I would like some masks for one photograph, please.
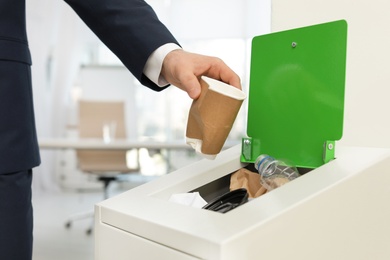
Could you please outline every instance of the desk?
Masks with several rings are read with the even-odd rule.
[[[183,141],[171,141],[167,142],[147,141],[142,141],[123,139],[118,139],[107,143],[102,140],[104,139],[89,139],[85,138],[81,139],[77,138],[39,138],[39,147],[42,149],[73,149],[77,150],[81,149],[90,150],[127,150],[144,148],[149,149],[193,149]]]
[[[40,138],[38,140],[40,149],[51,150],[128,150],[145,148],[149,150],[158,150],[162,149],[173,150],[193,150],[191,146],[187,145],[184,141],[171,141],[167,142],[149,141],[141,141],[125,139],[117,139],[110,142],[104,142],[103,139],[91,138]],[[167,172],[171,171],[170,154],[169,152],[164,158],[167,163]]]
[[[126,139],[117,139],[107,143],[102,140],[104,139],[84,138],[40,138],[38,139],[40,149],[49,150],[120,150],[125,150],[138,149],[145,148],[149,150],[158,150],[162,149],[171,150],[182,150],[191,151],[195,152],[191,146],[186,144],[184,140],[180,141],[169,141],[165,142],[157,141],[141,141]],[[163,158],[167,163],[167,172],[172,171],[172,166],[170,162],[170,152]],[[227,141],[223,149],[231,147],[239,143],[239,141]]]

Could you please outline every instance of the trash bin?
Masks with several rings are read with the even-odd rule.
[[[131,259],[221,259],[225,260],[252,259],[389,259],[390,251],[386,244],[388,240],[390,212],[388,205],[390,178],[388,171],[390,164],[390,149],[347,147],[339,147],[336,154],[337,159],[317,168],[289,183],[224,214],[169,202],[170,194],[187,192],[212,183],[216,189],[212,196],[225,192],[226,176],[245,165],[239,161],[242,148],[238,145],[220,153],[215,161],[202,160],[112,198],[97,204],[95,208],[95,259],[99,260],[114,259],[118,260]]]
[[[386,173],[390,166],[390,149],[335,146],[335,141],[341,139],[344,103],[346,28],[345,20],[312,26],[256,37],[253,42],[248,111],[247,137],[243,138],[242,144],[221,152],[215,160],[202,160],[97,204],[95,208],[95,260],[117,259],[210,259],[214,260],[263,259],[388,259],[390,255],[388,244],[390,208],[386,206],[390,197],[390,174]],[[307,173],[285,185],[248,202],[224,214],[170,202],[169,198],[173,194],[197,191],[208,201],[228,191],[231,174],[253,163],[261,152],[277,157],[291,159],[299,168],[309,169]]]

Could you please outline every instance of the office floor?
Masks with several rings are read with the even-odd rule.
[[[65,223],[69,215],[76,213],[91,210],[93,210],[93,205],[100,200],[102,194],[98,192],[88,193],[64,192],[41,192],[33,196],[34,216],[34,237],[33,260],[50,260],[54,259],[59,260],[86,260],[93,259],[94,245],[94,238],[92,233],[89,237],[84,231],[94,222],[92,218],[78,221],[74,223],[72,227],[68,229],[65,228]]]
[[[65,224],[69,216],[76,213],[92,211],[96,203],[103,200],[103,194],[101,190],[84,192],[70,191],[68,185],[66,185],[67,191],[53,191],[49,192],[39,191],[33,191],[34,225],[34,237],[33,260],[94,260],[94,234],[87,236],[86,231],[93,223],[93,218],[76,221],[69,229],[65,229]],[[143,175],[133,174],[121,177],[121,183],[111,183],[109,190],[109,195],[112,196],[123,192],[132,188],[160,177],[160,175],[147,174]],[[176,165],[172,165],[170,170],[181,167],[181,164],[185,165],[188,161],[185,153],[178,153],[174,158],[179,158]],[[198,160],[196,156],[190,157],[192,161]],[[149,161],[146,166],[152,165]]]
[[[33,260],[94,260],[94,234],[87,235],[86,230],[93,225],[93,218],[84,219],[74,222],[70,228],[65,228],[65,224],[70,216],[82,212],[92,212],[95,203],[103,200],[103,196],[102,191],[95,191],[82,192],[72,191],[33,192],[34,222],[34,237]],[[137,180],[133,183],[129,182],[122,185],[111,184],[109,191],[111,197],[141,184],[151,180],[150,178],[147,179]]]

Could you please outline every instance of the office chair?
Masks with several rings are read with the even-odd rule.
[[[125,139],[126,137],[124,102],[79,101],[79,138],[91,138],[103,140],[103,128],[111,126],[111,131],[115,132],[115,139]],[[111,182],[117,181],[120,176],[127,173],[139,172],[139,167],[130,169],[127,165],[127,151],[123,150],[77,150],[76,152],[78,169],[84,173],[96,176],[97,180],[103,183],[104,199],[108,199],[108,188]],[[77,214],[67,220],[66,226],[68,229],[73,221],[80,219],[93,217],[93,211],[83,214]],[[92,232],[92,227],[86,230],[88,235]]]

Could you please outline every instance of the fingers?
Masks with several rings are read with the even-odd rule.
[[[241,85],[241,81],[238,75],[220,59],[219,58],[209,57],[211,59],[210,64],[210,69],[202,75],[206,76],[219,80],[235,87],[239,89],[242,89]]]
[[[240,77],[220,59],[218,58],[207,56],[186,52],[182,50],[174,50],[168,54],[164,60],[161,72],[164,78],[170,83],[187,92],[192,99],[195,99],[199,97],[201,90],[199,80],[201,76],[205,76],[219,80],[238,88],[241,89]]]
[[[171,84],[181,89],[186,92],[192,99],[196,99],[199,97],[201,90],[200,84],[198,79],[194,73],[195,70],[194,65],[195,63],[192,58],[188,53],[181,50],[174,50],[168,54],[164,60],[162,68],[161,73],[166,80]]]

